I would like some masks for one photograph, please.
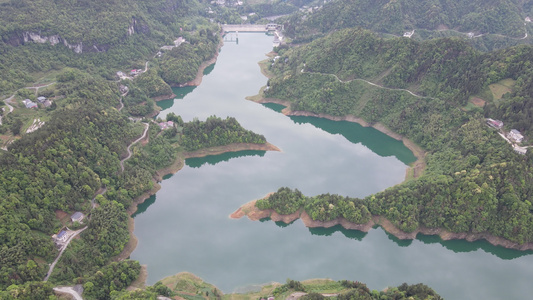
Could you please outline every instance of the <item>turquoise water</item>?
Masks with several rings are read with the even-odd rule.
[[[217,62],[199,87],[182,91],[183,97],[168,103],[161,113],[161,118],[171,111],[181,115],[186,122],[196,117],[203,120],[212,115],[234,117],[246,128],[264,135],[269,142],[279,147],[281,152],[247,151],[187,160],[183,170],[161,181],[162,189],[140,206],[135,218],[135,233],[140,242],[131,257],[148,266],[148,284],[182,271],[192,272],[226,292],[243,291],[251,286],[273,281],[284,282],[288,278],[299,280],[314,278],[348,279],[366,282],[371,289],[382,289],[404,283],[426,283],[447,299],[524,299],[533,294],[529,278],[533,278],[533,257],[530,252],[521,252],[492,246],[486,242],[442,241],[437,237],[421,235],[411,241],[400,240],[378,228],[366,233],[344,229],[340,227],[308,229],[298,220],[290,224],[265,220],[254,222],[245,218],[234,220],[227,217],[244,203],[260,198],[282,186],[300,189],[306,196],[329,192],[348,196],[363,197],[402,182],[409,164],[415,160],[413,154],[399,142],[373,129],[346,122],[338,122],[308,117],[288,117],[280,113],[281,106],[273,104],[262,105],[245,100],[246,96],[255,95],[267,81],[256,64],[271,50],[272,38],[261,34],[239,33],[239,44],[229,43],[224,46]]]

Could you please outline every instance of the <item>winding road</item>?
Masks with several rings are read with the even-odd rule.
[[[35,89],[35,94],[37,97],[38,91],[41,88],[47,87],[51,85],[56,84],[56,82],[54,82],[44,85],[28,87],[23,87],[26,89]]]
[[[396,88],[391,88],[380,85],[377,84],[363,79],[358,78],[346,81],[341,80],[336,74],[331,74],[315,72],[304,71],[302,68],[301,73],[314,74],[316,74],[326,76],[332,76],[336,78],[339,82],[344,83],[348,83],[354,81],[361,81],[373,86],[383,89],[395,91],[404,91],[410,94],[415,97],[420,98],[431,99],[435,99],[437,98],[426,96],[418,95],[411,91],[406,89]]]
[[[74,232],[68,239],[65,244],[61,249],[60,253],[59,254],[52,264],[51,264],[46,276],[45,277],[43,280],[43,281],[47,281],[53,271],[54,268],[57,263],[70,242],[71,242],[72,239],[89,227],[87,226],[85,226],[85,227]]]
[[[145,138],[146,135],[149,128],[149,124],[147,123],[143,123],[145,127],[143,134],[136,140],[131,143],[127,148],[128,156],[123,159],[120,161],[121,171],[122,172],[124,172],[124,162],[130,158],[132,154],[131,149],[132,146],[144,138]]]
[[[66,286],[68,287],[54,287],[53,290],[60,293],[65,293],[69,294],[76,300],[83,300],[83,299],[79,293],[72,287]]]
[[[15,95],[14,93],[13,95],[8,98],[4,100],[3,100],[6,105],[9,109],[9,112],[6,113],[7,116],[7,114],[12,112],[14,108],[9,103]],[[0,113],[0,125],[2,125],[2,117],[3,117]]]

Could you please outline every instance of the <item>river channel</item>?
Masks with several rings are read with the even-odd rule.
[[[348,196],[363,197],[402,182],[409,164],[415,160],[413,154],[401,143],[376,130],[347,122],[338,122],[308,117],[288,117],[280,113],[279,105],[262,105],[246,100],[246,96],[255,95],[268,80],[260,73],[258,63],[272,47],[272,37],[257,33],[239,33],[239,43],[226,43],[222,48],[216,64],[208,68],[200,86],[174,90],[179,98],[158,102],[163,108],[160,117],[172,112],[181,115],[186,122],[196,117],[203,120],[212,115],[235,118],[246,128],[264,135],[269,142],[280,148],[282,152],[247,151],[202,158],[188,159],[183,169],[161,181],[162,189],[140,206],[135,216],[135,234],[140,242],[130,257],[146,265],[148,270],[148,284],[182,271],[192,272],[227,293],[242,292],[271,281],[284,282],[288,278],[299,280],[322,278],[356,280],[366,283],[370,288],[379,290],[406,282],[412,284],[422,282],[430,286],[447,299],[523,299],[533,294],[533,255],[529,252],[521,252],[492,246],[486,242],[443,241],[433,236],[420,236],[414,241],[401,241],[378,228],[365,233],[335,227],[328,229],[308,229],[298,220],[288,225],[267,220],[254,222],[244,218],[237,220],[230,219],[229,215],[244,203],[263,197],[283,186],[297,188],[308,196],[328,192]]]

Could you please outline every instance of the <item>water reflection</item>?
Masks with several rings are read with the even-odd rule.
[[[214,63],[210,65],[204,69],[203,74],[204,76],[208,75],[214,70],[216,63]]]
[[[298,116],[291,116],[290,118],[297,124],[310,124],[331,134],[339,134],[343,136],[349,141],[355,144],[360,143],[382,157],[394,156],[403,163],[408,164],[413,163],[417,159],[407,147],[400,147],[402,142],[394,139],[381,132],[369,127],[364,127],[356,123],[345,121],[334,121],[322,118]]]
[[[139,215],[145,212],[148,208],[150,206],[155,203],[156,197],[157,196],[153,195],[151,196],[143,202],[137,205],[137,209],[136,212],[130,217],[134,218]]]
[[[367,234],[366,232],[355,230],[346,229],[340,225],[336,225],[329,228],[319,228],[321,227],[313,228],[308,228],[310,233],[313,235],[322,236],[331,236],[336,232],[341,232],[345,237],[359,241],[362,241],[363,239]]]
[[[174,174],[170,173],[171,174],[167,174],[162,177],[163,180],[166,180],[171,178]]]
[[[515,250],[493,245],[484,239],[471,242],[468,242],[464,240],[443,240],[437,235],[428,235],[418,234],[416,238],[421,241],[425,244],[440,244],[447,249],[452,251],[456,253],[464,253],[476,251],[480,249],[487,253],[493,254],[494,255],[501,259],[508,260],[516,259],[517,258],[528,255],[533,254],[533,251],[530,250],[526,251]]]
[[[296,221],[289,222],[291,223],[287,223],[280,221],[276,221],[275,224],[279,227],[284,228],[289,226],[293,224]]]
[[[268,108],[274,111],[281,113],[282,111],[286,106],[280,104],[274,103],[262,103],[263,106]]]
[[[389,240],[393,241],[396,244],[401,247],[407,247],[411,245],[413,241],[414,240],[408,239],[400,239],[393,235],[385,231],[386,234]],[[379,226],[374,226],[374,229],[378,227]]]
[[[172,88],[173,93],[176,95],[174,98],[158,101],[157,104],[161,109],[161,110],[165,110],[171,108],[174,104],[174,100],[180,99],[178,100],[184,99],[185,96],[189,94],[197,88],[196,86],[188,86],[186,87],[176,87]],[[212,70],[214,68],[211,68],[211,72]],[[212,66],[214,67],[214,63]],[[205,69],[207,70],[209,67]]]
[[[218,155],[212,155],[204,157],[194,158],[189,158],[185,160],[186,165],[192,168],[199,168],[205,164],[214,165],[221,162],[226,162],[234,158],[244,157],[251,156],[258,156],[263,157],[267,151],[249,150],[243,150],[245,151],[231,152],[225,153]]]

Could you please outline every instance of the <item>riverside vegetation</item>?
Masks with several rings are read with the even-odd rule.
[[[411,232],[420,227],[441,228],[458,233],[462,232],[494,235],[515,242],[507,246],[517,247],[533,241],[531,152],[524,156],[516,154],[508,144],[484,123],[484,116],[493,116],[504,121],[508,129],[517,128],[531,137],[532,71],[529,62],[533,54],[533,49],[528,46],[519,46],[485,54],[475,50],[465,42],[457,39],[438,39],[420,43],[406,38],[382,39],[369,32],[355,29],[345,29],[304,46],[286,51],[271,67],[274,77],[270,79],[266,97],[288,100],[292,111],[305,111],[336,116],[355,115],[370,123],[382,123],[391,130],[408,138],[425,149],[427,166],[422,176],[363,199],[354,199],[331,195],[304,197],[297,192],[282,190],[280,194],[258,203],[258,208],[272,208],[282,214],[303,207],[315,220],[329,220],[342,216],[357,223],[366,222],[370,215],[384,216],[404,232]],[[497,100],[487,96],[488,86],[510,77],[514,83],[513,90]],[[468,105],[470,97],[483,95],[488,104],[483,108]],[[422,96],[415,96],[399,89],[407,88]],[[371,85],[360,78],[383,86]]]

